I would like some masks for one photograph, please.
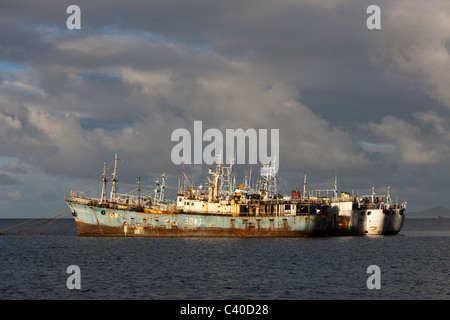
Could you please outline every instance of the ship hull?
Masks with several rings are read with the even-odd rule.
[[[354,213],[352,208],[353,204],[352,201],[344,201],[342,202],[333,202],[331,205],[332,209],[337,215],[337,225],[330,229],[331,235],[340,236],[350,236],[363,234],[358,230],[358,219],[357,214]]]
[[[402,228],[405,218],[405,216],[402,209],[368,209],[364,210],[354,210],[354,214],[358,216],[358,224],[356,229],[358,234],[375,235],[391,235],[398,234]]]
[[[381,209],[379,208],[353,209],[352,202],[339,202],[335,203],[332,203],[332,209],[336,212],[338,212],[338,223],[334,228],[329,230],[335,235],[389,235],[398,234],[402,228],[405,218],[404,209]]]
[[[404,211],[401,209],[391,209],[386,212],[386,219],[384,231],[383,235],[384,234],[389,235],[398,234],[402,228],[404,223],[405,218]]]
[[[95,207],[69,202],[69,206],[75,219],[79,236],[116,236],[139,237],[183,237],[187,236],[196,237],[296,237],[326,236],[329,231],[329,216],[324,214],[317,214],[282,216],[271,215],[249,216],[241,216],[221,215],[155,211],[151,213]]]

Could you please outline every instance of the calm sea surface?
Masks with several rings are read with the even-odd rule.
[[[279,300],[306,299],[427,299],[450,300],[450,218],[423,219],[407,217],[400,235],[392,236],[342,237],[334,238],[259,238],[255,239],[205,238],[110,238],[78,237],[73,220],[63,219],[56,221],[48,235],[0,235],[0,299],[122,299],[157,299],[161,300],[182,299],[250,299],[254,300],[273,299]],[[368,290],[367,285],[367,268],[371,265],[377,265],[380,269],[381,289]],[[73,264],[80,268],[81,289],[69,290],[66,283],[69,276],[66,269]],[[16,219],[0,219],[0,230],[25,221]]]

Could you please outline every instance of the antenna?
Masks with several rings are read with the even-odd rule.
[[[185,176],[184,171],[184,160],[182,163],[182,168],[181,183],[181,190],[180,190],[183,194],[184,192],[184,174]]]
[[[138,192],[138,206],[140,206],[140,190],[141,192],[140,183],[140,175],[139,175],[136,180],[137,180],[138,186],[137,190]]]
[[[337,173],[337,169],[335,166],[335,173],[334,188],[334,198],[337,199],[338,197],[338,188]]]

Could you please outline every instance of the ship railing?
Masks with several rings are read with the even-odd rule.
[[[323,197],[329,198],[333,198],[333,196],[337,191],[334,189],[315,189],[313,190],[309,190],[308,192],[308,196],[311,197],[320,197],[325,198]]]
[[[65,201],[68,202],[72,202],[76,199],[83,199],[89,201],[98,201],[99,199],[91,197],[86,196],[86,195],[84,192],[72,190],[70,192],[70,196],[65,196]]]
[[[335,202],[350,202],[354,201],[354,197],[339,197],[335,198],[333,197],[328,199],[330,199],[330,201]]]
[[[403,209],[405,208],[405,204],[404,203],[400,203],[396,202],[395,203],[385,204],[386,208],[389,209]]]
[[[405,209],[406,206],[405,203],[391,202],[386,202],[382,201],[376,202],[372,202],[369,198],[365,198],[363,199],[357,199],[354,201],[354,205],[358,206],[358,208],[372,209],[378,209],[376,208],[385,209]]]

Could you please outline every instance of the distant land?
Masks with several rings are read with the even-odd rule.
[[[433,208],[418,212],[408,212],[408,210],[407,209],[405,213],[406,217],[411,217],[432,218],[443,217],[450,218],[450,209],[439,206],[435,207],[433,207]]]

